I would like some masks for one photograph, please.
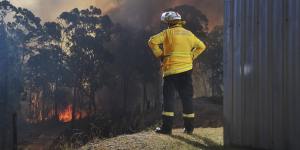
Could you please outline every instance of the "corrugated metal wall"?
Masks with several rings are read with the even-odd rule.
[[[291,149],[296,150],[300,149],[300,45],[300,0],[225,0],[224,63],[224,83],[225,87],[224,100],[224,141],[226,145],[234,145],[247,146],[256,148],[286,150]]]

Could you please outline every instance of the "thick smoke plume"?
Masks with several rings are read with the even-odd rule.
[[[60,13],[64,11],[68,11],[76,7],[81,9],[89,7],[90,5],[94,5],[100,8],[104,14],[108,14],[112,17],[115,22],[120,22],[127,25],[135,27],[151,26],[152,24],[156,24],[159,20],[159,16],[162,11],[175,6],[186,4],[191,5],[201,10],[208,17],[209,21],[209,27],[210,29],[216,25],[223,24],[223,0],[11,0],[12,3],[18,6],[24,7],[29,9],[33,11],[36,15],[41,17],[43,21],[51,21],[55,20]]]
[[[160,15],[164,10],[178,6],[187,4],[195,7],[202,11],[208,17],[209,21],[209,27],[210,29],[216,25],[220,25],[223,24],[223,0],[124,0],[120,2],[118,9],[112,10],[111,13],[112,18],[121,22],[129,24],[131,26],[140,27],[147,26],[151,26],[159,21]]]

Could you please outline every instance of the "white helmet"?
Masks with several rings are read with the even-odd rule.
[[[172,11],[170,11],[162,13],[161,17],[161,21],[166,23],[176,20],[181,20],[182,18],[180,14],[176,12]]]

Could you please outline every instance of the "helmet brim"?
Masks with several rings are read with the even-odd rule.
[[[182,19],[178,19],[176,20],[166,21],[162,21],[163,23],[170,24],[180,24],[185,25],[186,23],[186,21]]]

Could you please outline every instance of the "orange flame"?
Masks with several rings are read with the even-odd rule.
[[[72,115],[73,110],[72,105],[68,105],[63,111],[59,113],[59,117],[58,115],[60,121],[65,122],[65,123],[68,122],[72,121],[73,116]],[[84,111],[78,111],[80,112],[76,112],[75,115],[75,119],[77,120],[82,119],[88,116],[88,114]]]
[[[70,122],[72,119],[72,105],[68,105],[66,109],[58,114],[60,115],[58,116],[60,121],[65,122]]]

